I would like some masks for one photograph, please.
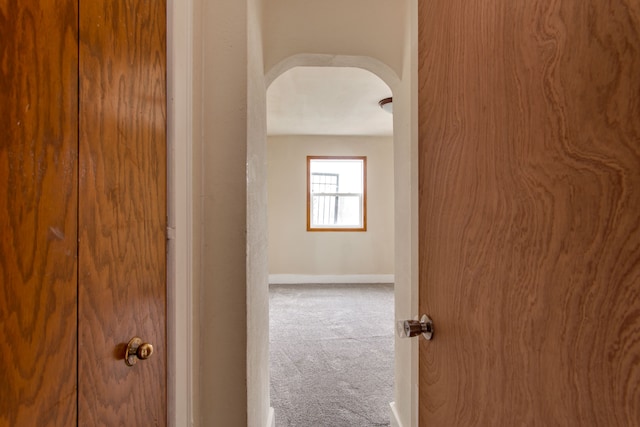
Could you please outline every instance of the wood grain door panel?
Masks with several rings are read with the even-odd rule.
[[[165,247],[166,225],[166,5],[164,1],[4,0],[0,2],[0,224],[0,426],[78,426],[166,425],[166,251]],[[125,345],[134,334],[155,345],[151,358],[129,369],[123,361]]]
[[[562,0],[516,2],[509,0],[433,0],[419,2],[420,268],[420,313],[429,313],[436,323],[436,339],[420,344],[420,426],[523,426],[640,426],[640,3],[632,1]]]
[[[20,426],[71,425],[76,419],[76,398],[77,200],[77,2],[62,0],[0,1],[0,395],[0,426]]]
[[[93,0],[80,5],[80,109],[79,296],[79,419],[82,425],[166,425],[165,265],[166,255],[166,154],[165,3],[161,1],[130,1]],[[125,345],[135,335],[154,345],[155,351],[151,358],[128,368],[122,360]]]

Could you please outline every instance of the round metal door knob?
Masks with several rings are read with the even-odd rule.
[[[413,337],[421,335],[427,340],[431,340],[433,337],[434,328],[433,325],[433,321],[427,315],[423,315],[420,320],[411,320],[399,321],[397,324],[397,329],[399,337]]]
[[[148,343],[143,343],[142,339],[138,337],[133,337],[129,342],[127,346],[125,357],[125,362],[128,366],[132,366],[136,364],[138,360],[145,360],[149,358],[153,353],[153,346]]]

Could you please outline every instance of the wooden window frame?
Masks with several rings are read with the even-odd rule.
[[[307,232],[367,232],[367,156],[317,156],[311,155],[307,157],[307,182],[306,186],[307,198]],[[311,227],[311,164],[312,160],[362,160],[362,166],[362,227]]]

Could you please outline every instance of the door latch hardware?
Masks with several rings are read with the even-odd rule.
[[[421,334],[426,340],[430,340],[433,338],[434,328],[433,322],[429,316],[423,315],[420,320],[410,320],[398,321],[397,326],[399,336],[408,338],[417,336]]]
[[[141,338],[137,337],[133,337],[129,342],[126,349],[125,359],[125,363],[130,367],[136,364],[138,359],[145,360],[149,358],[153,353],[153,346],[148,343],[143,343]]]

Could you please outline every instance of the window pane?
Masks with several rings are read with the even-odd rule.
[[[312,159],[310,166],[310,171],[312,175],[323,174],[328,174],[340,177],[339,190],[336,192],[349,193],[361,193],[363,189],[363,160],[338,160]]]
[[[361,212],[361,196],[339,196],[338,213],[338,217],[336,225],[343,226],[360,226],[362,217]]]

